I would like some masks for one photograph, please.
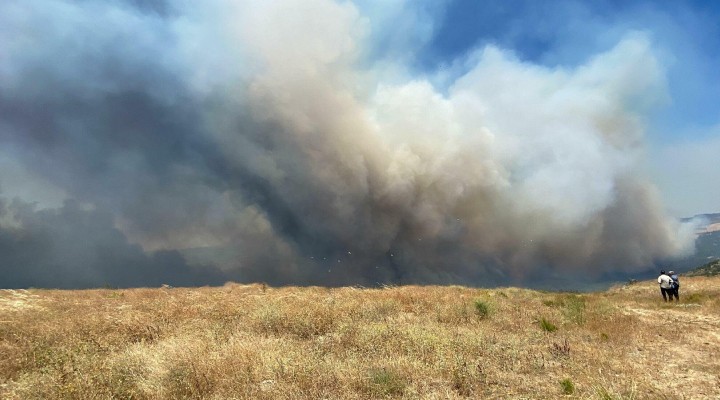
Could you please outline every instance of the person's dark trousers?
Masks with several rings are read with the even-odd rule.
[[[670,299],[672,302],[673,295],[675,299],[677,301],[679,301],[679,288],[672,288],[674,289],[670,289],[669,292]]]
[[[669,289],[663,288],[659,288],[661,289],[661,293],[663,297],[664,301],[667,301],[669,296],[670,300],[671,302],[672,300],[672,295],[673,297],[672,291],[674,290],[667,288]]]

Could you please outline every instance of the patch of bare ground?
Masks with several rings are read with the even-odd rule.
[[[657,285],[650,282],[618,287],[605,292],[584,294],[543,292],[515,288],[479,289],[460,287],[317,288],[275,287],[230,284],[219,288],[180,288],[72,291],[40,290],[0,292],[0,399],[373,399],[380,398],[433,399],[485,398],[492,399],[720,399],[719,299],[720,278],[684,278],[680,303],[663,303]]]
[[[0,289],[0,311],[15,312],[30,309],[37,309],[42,307],[39,303],[39,296],[32,294],[27,290],[21,289],[17,290],[9,289]]]

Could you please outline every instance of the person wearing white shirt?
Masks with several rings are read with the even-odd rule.
[[[661,293],[663,297],[664,301],[668,302],[668,297],[670,297],[670,301],[672,301],[673,281],[671,277],[663,270],[662,270],[658,278],[658,282],[660,286]]]

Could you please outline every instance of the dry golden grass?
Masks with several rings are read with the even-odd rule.
[[[589,294],[550,293],[514,288],[489,290],[458,287],[395,287],[379,289],[269,288],[262,285],[227,285],[220,288],[59,291],[55,290],[0,291],[0,399],[261,399],[482,398],[553,399],[561,397],[591,399],[687,399],[720,398],[720,278],[684,278],[681,304],[663,304],[656,284],[647,282]]]

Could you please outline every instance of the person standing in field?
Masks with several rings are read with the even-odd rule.
[[[674,271],[669,271],[668,274],[672,280],[672,286],[670,294],[672,301],[672,297],[674,296],[676,301],[679,301],[679,290],[680,284],[678,276]]]
[[[663,297],[664,301],[668,302],[668,297],[670,297],[670,301],[672,301],[672,286],[673,282],[671,277],[663,270],[662,270],[658,278],[658,282],[660,286],[661,293]]]

